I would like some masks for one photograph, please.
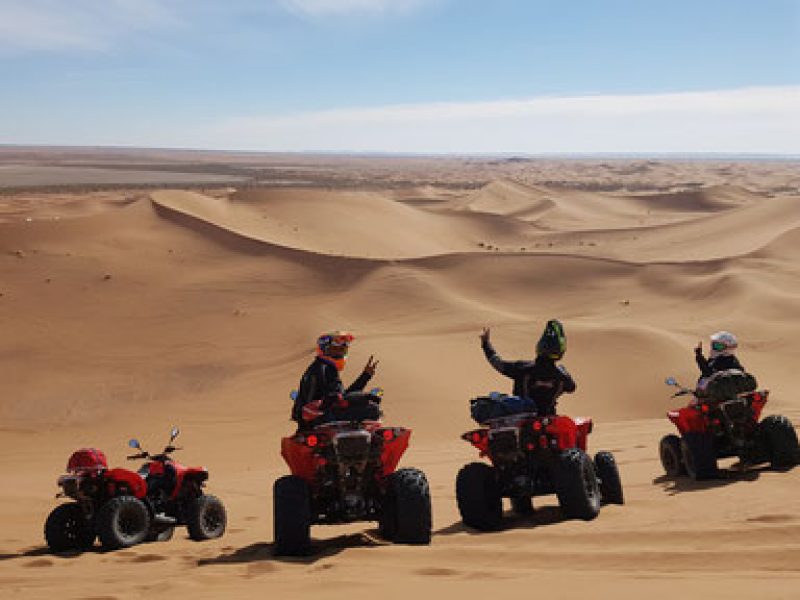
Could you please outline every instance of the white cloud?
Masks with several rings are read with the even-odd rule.
[[[82,50],[100,50],[110,46],[125,34],[174,24],[177,19],[157,0],[0,0],[0,50],[12,51],[77,49]]]
[[[242,117],[229,119],[207,133],[201,145],[280,151],[439,152],[471,153],[498,152],[546,153],[555,152],[727,152],[800,154],[800,86],[790,86],[660,94],[547,97],[467,103],[439,103],[340,109],[273,117]]]
[[[412,11],[426,4],[430,4],[432,0],[281,0],[281,4],[290,11],[314,17],[339,16],[356,14],[375,15],[382,15],[392,13],[403,13]]]

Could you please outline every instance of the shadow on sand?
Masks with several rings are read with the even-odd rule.
[[[672,478],[666,475],[662,475],[652,480],[654,485],[660,485],[668,495],[719,488],[739,482],[749,482],[756,481],[762,472],[771,470],[768,466],[754,467],[743,470],[735,466],[728,469],[719,469],[717,478],[703,481],[695,481],[686,476],[677,478]]]
[[[505,513],[501,525],[494,532],[518,529],[529,529],[553,525],[569,520],[564,517],[560,508],[555,506],[546,506],[536,509],[530,516],[519,516],[512,513]],[[451,535],[459,533],[466,533],[472,535],[481,535],[491,532],[486,532],[475,529],[465,525],[460,520],[456,522],[433,532],[434,536],[443,535],[441,536]]]
[[[264,561],[274,561],[290,563],[312,564],[319,560],[331,557],[349,548],[358,548],[382,546],[389,544],[379,538],[376,531],[371,530],[366,532],[339,536],[324,540],[313,540],[308,555],[296,557],[275,556],[273,543],[256,543],[238,549],[230,553],[222,554],[214,558],[197,560],[197,566],[228,564],[243,564]]]

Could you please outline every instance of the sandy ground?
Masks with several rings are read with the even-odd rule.
[[[721,480],[696,485],[664,479],[657,455],[657,440],[672,428],[663,413],[675,404],[662,380],[671,374],[686,382],[696,377],[691,348],[717,328],[739,334],[741,360],[772,392],[767,410],[800,422],[800,399],[794,389],[793,370],[800,362],[800,198],[797,163],[470,161],[311,160],[283,158],[280,177],[291,171],[313,178],[326,171],[325,186],[271,188],[28,192],[0,196],[0,552],[0,589],[4,598],[113,598],[400,597],[545,595],[551,598],[669,598],[796,598],[800,593],[800,471],[725,471]],[[344,379],[353,378],[371,353],[381,360],[375,382],[385,387],[386,420],[415,430],[403,464],[424,469],[432,484],[435,533],[430,547],[390,546],[379,540],[373,524],[314,528],[315,555],[302,559],[275,559],[271,552],[271,483],[286,470],[279,454],[279,438],[290,429],[288,395],[311,356],[314,337],[327,328],[349,328],[358,335]],[[458,436],[470,427],[469,397],[511,385],[485,363],[477,341],[481,326],[492,325],[495,345],[505,357],[528,357],[546,319],[562,318],[570,341],[565,363],[578,381],[578,392],[559,403],[563,413],[595,417],[591,448],[614,450],[621,467],[627,504],[608,507],[592,522],[562,521],[554,497],[540,498],[532,519],[508,518],[504,531],[482,535],[461,526],[454,499],[455,473],[476,455]],[[182,461],[210,468],[209,488],[229,506],[229,530],[221,540],[195,544],[184,537],[119,552],[54,557],[43,548],[42,523],[57,501],[55,481],[73,449],[89,445],[103,448],[113,464],[123,464],[129,436],[155,447],[173,423],[181,425]],[[276,167],[249,156],[248,169]]]

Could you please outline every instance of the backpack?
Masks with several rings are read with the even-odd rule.
[[[735,398],[740,394],[751,392],[757,390],[757,382],[754,376],[737,369],[729,369],[714,373],[708,378],[706,386],[706,393],[709,399],[713,401],[720,402]]]
[[[478,424],[482,424],[491,419],[506,416],[529,412],[536,412],[536,406],[533,400],[529,398],[523,398],[494,392],[487,396],[483,396],[470,400],[470,410],[471,416]]]

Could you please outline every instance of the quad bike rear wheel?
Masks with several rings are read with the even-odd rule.
[[[586,520],[592,520],[598,515],[600,508],[600,491],[596,472],[591,458],[580,449],[572,448],[562,452],[559,458],[556,476],[556,491],[562,511],[567,518],[576,518]]]
[[[212,495],[201,495],[189,501],[187,508],[187,529],[191,540],[200,541],[218,538],[224,534],[227,523],[227,515],[224,505],[218,498]]]
[[[273,489],[274,497],[274,553],[279,556],[299,556],[306,555],[310,549],[311,508],[309,487],[304,480],[297,476],[289,475],[282,477],[275,481]]]
[[[76,503],[72,502],[56,506],[47,518],[44,529],[45,539],[51,552],[63,552],[73,550],[85,550],[93,546],[96,535],[93,523],[86,519],[80,506]]]
[[[686,475],[686,469],[683,461],[681,447],[681,440],[677,435],[669,434],[662,438],[659,445],[659,452],[661,463],[667,476],[673,478]]]
[[[717,458],[712,436],[705,433],[690,432],[684,434],[681,440],[681,450],[683,463],[690,478],[697,481],[717,478],[718,473],[717,466]]]
[[[762,442],[765,447],[768,460],[773,468],[784,468],[796,465],[800,456],[797,433],[788,418],[780,415],[770,415],[763,419],[759,425],[759,431]]]
[[[406,544],[430,544],[432,526],[430,488],[425,474],[416,468],[403,468],[389,475],[383,512],[379,521],[379,533],[388,540]]]
[[[622,485],[618,467],[612,452],[602,451],[596,454],[594,460],[595,471],[598,478],[602,502],[605,504],[624,504],[624,498]]]
[[[456,494],[458,507],[465,525],[483,531],[489,531],[499,528],[502,518],[502,499],[494,468],[484,463],[475,462],[464,466],[458,473],[456,483]]]
[[[96,524],[98,536],[104,549],[112,550],[130,547],[146,541],[150,526],[150,515],[146,506],[140,500],[133,496],[126,495],[113,498],[104,504],[97,513]]]

